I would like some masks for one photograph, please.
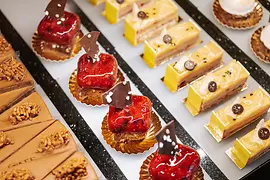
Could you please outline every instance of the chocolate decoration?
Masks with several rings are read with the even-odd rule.
[[[132,104],[132,97],[130,85],[130,82],[121,82],[116,85],[108,91],[104,93],[102,98],[104,103],[114,107],[117,108],[122,109]]]
[[[267,140],[269,138],[270,134],[269,130],[267,128],[263,127],[264,128],[260,128],[258,132],[258,134],[259,138],[263,140]]]
[[[237,115],[241,114],[244,110],[244,107],[240,104],[234,104],[232,107],[232,112]]]
[[[178,152],[178,146],[176,138],[175,124],[173,120],[166,125],[157,133],[156,138],[156,139],[158,143],[158,153],[161,154],[166,154],[171,156],[175,156]]]
[[[163,39],[164,43],[169,44],[172,42],[172,37],[169,35],[167,34],[163,36]]]
[[[195,67],[196,65],[197,64],[190,60],[187,60],[184,64],[185,69],[189,71],[192,71]]]
[[[215,81],[210,81],[208,85],[208,90],[211,92],[215,92],[217,88],[217,85]]]
[[[143,11],[139,11],[137,15],[140,19],[146,19],[147,17],[146,13]]]
[[[96,31],[92,31],[94,32],[91,32],[85,35],[80,41],[81,46],[83,47],[86,52],[93,60],[98,59],[99,50],[99,46],[97,44],[97,40],[99,36],[100,32]]]
[[[125,1],[123,0],[117,0],[115,1],[119,4],[121,4]]]
[[[59,19],[63,17],[64,15],[64,11],[67,1],[68,0],[51,0],[48,5],[45,11],[45,14],[50,17],[52,18],[56,18]]]

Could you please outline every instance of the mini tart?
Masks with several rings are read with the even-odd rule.
[[[133,140],[129,140],[119,139],[120,136],[116,133],[114,133],[108,129],[108,114],[105,116],[102,122],[102,133],[103,137],[108,144],[114,149],[123,153],[133,154],[142,153],[148,150],[152,147],[153,147],[156,142],[155,135],[161,128],[161,123],[157,115],[152,110],[151,115],[151,125],[146,134],[138,135],[137,138],[139,139],[134,138],[134,135],[129,136],[133,138]],[[124,137],[128,139],[128,135]]]
[[[103,95],[107,90],[98,89],[88,88],[81,88],[77,82],[77,70],[75,70],[72,74],[69,80],[69,88],[71,93],[76,99],[78,101],[85,104],[95,106],[99,106],[104,105],[102,97]],[[121,71],[119,69],[117,75],[117,80],[115,84],[120,83],[118,82],[123,82],[125,79]]]
[[[256,26],[262,18],[263,14],[263,9],[259,1],[256,1],[256,5],[253,11],[245,16],[234,15],[229,13],[222,9],[222,8],[220,5],[219,0],[215,0],[213,6],[213,12],[214,16],[220,24],[228,28],[230,28],[238,30],[244,30],[252,28]]]
[[[264,30],[262,29],[266,27],[264,26],[260,28],[255,31],[252,36],[251,39],[250,45],[253,52],[260,60],[266,63],[270,63],[270,49],[268,49],[260,39],[262,30]]]

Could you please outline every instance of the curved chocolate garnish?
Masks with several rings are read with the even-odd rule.
[[[119,4],[121,4],[125,1],[123,0],[117,0],[115,1]]]
[[[215,92],[217,88],[217,85],[215,81],[210,81],[208,85],[208,90],[211,92]]]
[[[263,127],[264,128],[260,128],[258,132],[258,134],[259,138],[263,140],[267,140],[269,138],[270,134],[269,130],[267,128]]]
[[[146,19],[147,17],[146,13],[143,11],[139,11],[137,15],[140,19]]]
[[[176,138],[175,125],[174,121],[171,121],[158,132],[156,136],[156,139],[158,143],[158,153],[161,154],[166,154],[171,156],[175,156],[178,152],[178,146]]]
[[[187,60],[184,64],[185,69],[189,71],[191,71],[195,68],[196,64],[196,63],[190,60]]]
[[[110,90],[103,94],[103,102],[106,104],[108,104],[113,107],[122,109],[132,104],[131,93],[130,83],[128,82],[123,82],[119,83],[112,88]]]
[[[59,19],[63,17],[64,15],[64,11],[67,1],[68,0],[51,0],[48,5],[45,11],[45,14],[50,17],[52,18],[56,18]]]
[[[168,34],[167,34],[163,36],[163,39],[164,43],[169,44],[172,42],[172,37]]]
[[[244,110],[244,107],[240,104],[234,104],[232,107],[232,112],[237,115],[241,114]]]
[[[97,40],[99,36],[100,32],[96,31],[92,31],[94,32],[91,32],[85,35],[80,41],[81,46],[82,46],[88,55],[92,58],[94,62],[97,60],[98,60],[99,52],[99,46],[97,44]]]

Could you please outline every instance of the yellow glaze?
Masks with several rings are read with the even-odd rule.
[[[167,57],[163,57],[162,60],[163,60],[174,55],[175,54],[179,53],[187,49],[191,46],[197,44],[201,41],[200,38],[200,29],[197,28],[192,22],[188,21],[174,26],[167,30],[167,34],[171,36],[172,40],[173,41],[169,44],[164,43],[162,34],[155,38],[149,41],[145,41],[144,46],[144,54],[143,58],[147,65],[151,68],[152,68],[162,63],[159,59],[158,63],[157,60],[160,56],[164,56],[165,52],[166,53],[170,55]],[[180,49],[172,54],[167,53],[171,51],[175,51],[173,49]]]
[[[209,73],[203,77],[195,81],[191,84],[188,92],[188,96],[185,101],[185,104],[187,108],[194,116],[198,114],[203,110],[205,110],[209,107],[214,104],[218,101],[228,96],[228,92],[230,92],[236,89],[241,85],[245,83],[250,73],[244,68],[240,62],[233,60],[227,65],[219,69],[212,73]],[[210,81],[215,81],[217,85],[217,90],[214,92],[209,92],[208,87],[209,79],[213,79]]]
[[[257,141],[254,137],[254,136],[258,136],[257,133],[258,133],[256,129],[253,130],[247,134],[234,142],[234,146],[231,148],[226,152],[228,155],[240,169],[244,168],[247,164],[249,164],[257,159],[269,150],[270,146],[270,138],[263,140],[259,139],[259,141]],[[265,122],[265,126],[269,131],[270,129],[270,120],[269,120]]]
[[[98,5],[106,1],[104,0],[89,0],[90,3],[94,5]]]
[[[115,0],[106,0],[105,6],[105,10],[104,13],[105,17],[108,21],[109,23],[113,24],[117,23],[120,19],[122,17],[123,17],[123,13],[120,13],[124,11],[125,13],[124,14],[126,14],[132,11],[132,7],[133,3],[135,3],[140,7],[145,4],[149,3],[152,0],[123,0],[125,1],[121,4],[117,3],[117,1]]]
[[[171,26],[177,23],[178,19],[178,9],[174,3],[170,0],[156,0],[153,4],[144,7],[140,9],[140,11],[144,11],[148,17],[146,19],[134,18],[132,13],[129,14],[125,17],[124,34],[127,40],[134,46],[143,41],[151,37],[157,33],[161,32],[161,29],[159,29],[155,26],[160,23],[164,21],[166,23],[171,22]],[[153,33],[151,35],[147,34],[148,30],[153,30]],[[139,36],[142,38],[139,42],[138,40]]]
[[[231,109],[234,104],[231,104],[221,109],[216,112],[213,112],[211,117],[210,122],[207,126],[208,129],[218,142],[230,136],[239,130],[243,128],[248,125],[261,116],[267,112],[270,107],[270,97],[268,93],[264,90],[262,88],[258,88],[252,92],[247,94],[239,99],[236,103],[241,104],[244,108],[244,110],[242,114],[236,115],[233,114]]]
[[[223,50],[214,42],[212,41],[190,54],[185,55],[190,60],[196,63],[197,64],[195,68],[191,71],[186,70],[180,71],[174,67],[177,62],[172,64],[167,65],[166,72],[164,78],[164,83],[168,89],[172,92],[176,92],[179,88],[180,87],[182,87],[187,84],[199,77],[212,70],[216,67],[222,64]]]

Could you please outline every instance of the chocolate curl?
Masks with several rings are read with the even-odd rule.
[[[82,46],[88,55],[94,60],[98,59],[99,51],[99,46],[97,44],[97,40],[99,36],[100,32],[96,31],[92,31],[94,32],[91,32],[85,35],[80,41],[81,46]]]
[[[171,156],[175,156],[178,152],[178,146],[176,138],[175,124],[174,121],[171,121],[166,125],[157,133],[156,138],[156,139],[158,143],[158,153],[161,154],[166,154]]]
[[[48,5],[45,11],[45,14],[50,17],[52,18],[56,18],[59,19],[63,17],[64,15],[64,11],[67,1],[68,0],[51,0]]]
[[[119,83],[112,88],[103,95],[103,101],[105,104],[109,104],[109,105],[114,107],[117,108],[122,109],[132,104],[131,93],[130,82],[123,82]]]

